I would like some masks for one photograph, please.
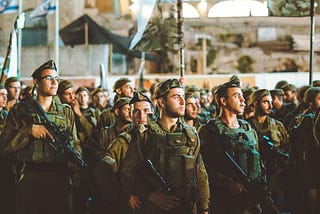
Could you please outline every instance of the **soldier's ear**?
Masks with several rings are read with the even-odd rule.
[[[114,109],[114,112],[117,117],[119,114],[119,110],[120,112],[119,108],[115,108],[117,109]]]
[[[39,80],[35,79],[33,79],[33,83],[36,89],[40,88],[39,87]]]
[[[157,98],[157,104],[159,107],[163,107],[164,105],[164,100],[161,96],[158,100]]]
[[[121,88],[119,88],[115,90],[116,94],[122,94]]]
[[[224,106],[226,106],[227,101],[225,97],[220,97],[219,101],[220,99],[220,104]]]

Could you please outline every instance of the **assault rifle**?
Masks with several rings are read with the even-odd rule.
[[[141,178],[145,181],[147,186],[152,190],[157,190],[155,189],[161,188],[166,191],[170,193],[171,189],[167,182],[165,180],[156,169],[150,159],[147,159],[143,161],[137,166],[136,171]]]
[[[50,119],[47,114],[42,107],[39,102],[30,96],[25,97],[21,102],[23,102],[27,104],[29,108],[33,109],[40,117],[44,122],[40,125],[44,125],[51,135],[52,135],[54,139],[53,143],[52,141],[48,142],[52,148],[56,151],[59,151],[66,154],[69,159],[76,164],[81,169],[85,168],[88,166],[87,164],[77,152],[72,148],[71,143],[73,142],[71,130],[60,130],[58,126],[53,122]]]
[[[261,214],[261,213],[270,214],[281,214],[281,213],[275,205],[275,204],[267,187],[265,180],[251,180],[242,169],[229,153],[230,152],[226,151],[225,156],[230,166],[233,171],[238,176],[234,179],[245,187],[248,192],[249,200],[256,204],[254,204],[254,210],[250,210],[254,213]]]

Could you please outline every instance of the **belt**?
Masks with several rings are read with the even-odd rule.
[[[65,163],[40,163],[30,162],[26,162],[25,165],[25,170],[28,171],[59,171],[66,170],[67,168],[67,164]]]

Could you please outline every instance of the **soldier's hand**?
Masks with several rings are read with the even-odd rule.
[[[51,140],[52,141],[54,141],[54,138],[45,127],[46,126],[33,124],[32,126],[31,133],[32,136],[37,139],[47,139],[47,138]]]
[[[130,195],[129,197],[128,206],[132,208],[134,210],[140,208],[141,202],[138,197],[134,196],[135,195]]]
[[[180,201],[178,197],[171,195],[169,195],[165,193],[160,189],[153,192],[149,195],[149,201],[155,205],[166,211],[169,211],[176,208],[180,206]]]
[[[82,112],[81,112],[79,103],[76,99],[71,102],[71,106],[75,114],[80,117],[82,116]]]

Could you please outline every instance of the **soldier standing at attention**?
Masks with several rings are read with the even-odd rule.
[[[148,124],[148,118],[152,113],[152,101],[147,96],[140,92],[135,92],[134,96],[129,103],[134,106],[132,106],[132,115],[133,127],[127,132],[122,133],[114,139],[108,148],[102,161],[98,165],[95,171],[95,178],[96,184],[102,192],[103,198],[103,205],[105,213],[108,211],[116,214],[119,213],[127,214],[131,211],[128,211],[129,207],[126,205],[129,205],[133,210],[139,208],[140,202],[137,197],[129,194],[122,188],[120,180],[120,170],[122,167],[122,163],[126,156],[127,151],[132,139],[131,136],[141,127]]]
[[[49,214],[67,214],[71,213],[70,204],[70,192],[67,156],[60,151],[56,151],[50,146],[49,142],[54,140],[54,138],[42,123],[44,119],[30,106],[29,102],[20,102],[12,107],[7,117],[3,132],[0,141],[0,153],[5,154],[16,152],[19,163],[23,166],[19,172],[18,182],[16,186],[16,214],[41,214],[45,213]],[[34,86],[37,92],[37,97],[29,99],[35,99],[43,108],[49,118],[62,130],[70,130],[74,141],[70,142],[72,147],[80,154],[81,150],[76,134],[74,116],[72,110],[69,106],[57,103],[53,98],[56,94],[58,87],[59,78],[57,75],[57,70],[54,62],[51,60],[38,67],[32,74]]]
[[[155,96],[159,110],[159,116],[156,122],[153,122],[140,128],[129,146],[126,157],[123,162],[123,166],[121,170],[121,181],[124,189],[138,197],[141,202],[141,208],[135,211],[136,213],[151,214],[163,214],[167,213],[174,214],[188,214],[195,213],[195,206],[199,209],[198,213],[207,214],[209,201],[209,186],[207,178],[207,174],[199,152],[200,146],[199,139],[195,128],[189,126],[183,122],[179,118],[184,116],[185,108],[184,90],[177,79],[169,79],[159,84]],[[163,178],[167,185],[155,184],[149,180],[152,176],[142,167],[147,159],[153,163],[154,167]]]
[[[243,195],[245,191],[245,187],[233,177],[232,170],[228,166],[230,161],[225,159],[225,152],[228,151],[241,168],[251,180],[259,179],[261,176],[260,159],[259,154],[256,149],[257,145],[257,135],[248,122],[237,118],[237,116],[243,114],[245,106],[245,101],[241,90],[239,81],[230,81],[218,87],[216,93],[217,103],[220,110],[219,116],[200,128],[199,133],[201,144],[201,153],[208,172],[212,202],[210,208],[213,213],[226,214],[243,213],[247,210],[247,201]],[[244,160],[253,160],[247,162]]]

